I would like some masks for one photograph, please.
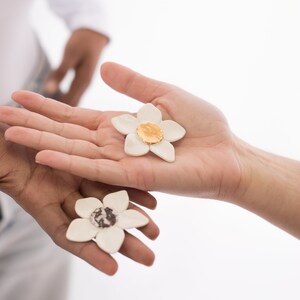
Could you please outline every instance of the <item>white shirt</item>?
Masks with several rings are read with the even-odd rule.
[[[39,44],[29,22],[29,13],[33,0],[0,0],[0,105],[5,105],[8,101],[12,92],[21,88],[29,78],[37,62],[39,49]],[[107,22],[104,10],[104,0],[48,0],[50,8],[60,17],[63,19],[70,30],[75,30],[79,28],[88,28],[102,33],[108,36]]]

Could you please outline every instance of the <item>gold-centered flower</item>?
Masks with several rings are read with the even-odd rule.
[[[179,140],[184,137],[186,132],[184,128],[173,120],[162,120],[162,114],[160,110],[150,103],[147,103],[138,111],[136,117],[129,114],[125,114],[112,118],[112,124],[118,131],[126,136],[124,147],[125,153],[132,156],[139,156],[144,155],[150,151],[158,156],[168,162],[175,162],[175,151],[174,147],[171,143]]]
[[[161,142],[163,138],[163,132],[159,125],[153,123],[147,122],[148,123],[143,123],[138,126],[137,129],[137,135],[141,138],[144,143],[151,144],[155,144]]]

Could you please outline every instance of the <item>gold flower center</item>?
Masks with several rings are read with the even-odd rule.
[[[144,143],[151,144],[155,144],[161,142],[163,138],[163,132],[159,125],[153,123],[147,122],[148,123],[143,123],[138,126],[137,129],[137,134],[141,139]]]

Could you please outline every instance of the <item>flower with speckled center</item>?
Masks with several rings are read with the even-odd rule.
[[[75,207],[76,214],[81,217],[72,221],[68,228],[66,235],[68,240],[78,242],[84,242],[94,240],[101,249],[106,252],[111,254],[116,252],[120,249],[125,237],[124,229],[130,229],[145,226],[149,222],[148,218],[139,212],[133,209],[127,209],[129,204],[129,199],[127,191],[124,190],[109,194],[104,197],[102,203],[99,199],[92,197],[77,200]]]

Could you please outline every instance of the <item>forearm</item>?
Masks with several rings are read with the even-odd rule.
[[[241,165],[242,177],[238,191],[233,199],[234,203],[248,210],[253,212],[300,239],[300,162],[271,154],[250,146],[243,142],[239,142],[237,146]]]

